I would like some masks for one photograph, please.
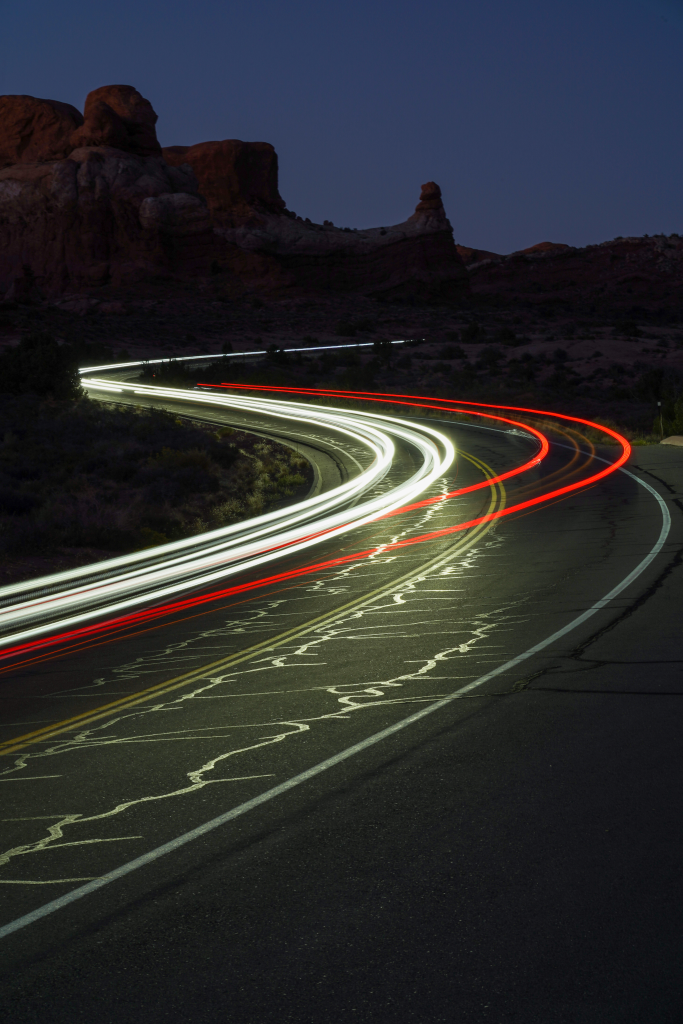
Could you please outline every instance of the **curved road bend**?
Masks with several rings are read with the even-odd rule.
[[[671,1022],[680,1018],[680,675],[679,632],[682,453],[655,447],[639,451],[640,474],[665,498],[674,522],[662,553],[622,595],[555,644],[420,720],[195,840],[3,939],[3,1005],[11,1021],[365,1021]],[[659,503],[631,477],[620,472],[594,488],[467,536],[460,534],[270,586],[10,671],[0,676],[7,738],[89,711],[93,719],[3,758],[4,922],[11,921],[242,804],[479,679],[565,626],[623,580],[655,545],[663,522]],[[314,549],[316,562],[478,515],[503,498],[488,490],[376,523]],[[462,452],[453,472],[460,485],[520,462],[533,450],[523,437],[442,423]],[[572,469],[572,452],[555,446],[543,466],[507,486],[509,503],[552,475],[561,482]],[[96,708],[165,682],[170,686],[101,718]]]

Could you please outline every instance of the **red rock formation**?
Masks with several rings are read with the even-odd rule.
[[[544,243],[494,262],[470,268],[470,278],[474,295],[496,296],[505,301],[521,301],[529,305],[548,305],[575,310],[579,305],[588,311],[601,309],[619,311],[679,307],[683,293],[683,239],[678,236],[658,236],[649,238],[624,238],[580,248]]]
[[[287,210],[279,194],[277,155],[271,145],[230,140],[164,149],[163,156],[154,132],[157,116],[150,104],[131,86],[116,85],[99,88],[87,96],[84,119],[68,105],[25,97],[0,97],[0,110],[8,114],[0,141],[4,169],[0,170],[0,293],[56,295],[68,289],[136,281],[161,274],[207,273],[221,267],[248,288],[270,292],[330,290],[385,296],[461,297],[469,292],[467,273],[456,249],[437,184],[425,184],[415,213],[402,224],[359,231],[306,222]]]
[[[508,258],[504,255],[487,250],[475,249],[467,246],[457,245],[456,248],[467,266],[485,261],[500,261]],[[550,252],[560,252],[571,248],[567,245],[562,243],[541,242],[522,250],[517,251],[510,255],[517,255],[544,254]]]
[[[457,244],[456,249],[466,265],[477,263],[486,260],[499,260],[505,258],[500,254],[490,251],[478,249]]]
[[[83,122],[83,117],[77,109],[68,104],[56,101],[39,99],[29,96],[0,96],[0,168],[18,164],[51,161],[64,158],[71,150],[70,137]]]
[[[282,289],[288,287],[309,291],[324,290],[359,293],[377,297],[417,297],[453,300],[470,294],[467,273],[453,242],[452,229],[444,211],[439,187],[433,183],[424,186],[416,211],[403,223],[388,227],[355,230],[336,228],[329,222],[319,226],[287,212],[269,214],[263,206],[251,208],[251,216],[235,227],[224,227],[214,221],[216,233],[232,246],[261,257],[260,268],[272,268],[261,280],[250,278],[251,287]]]
[[[157,116],[149,103],[131,86],[108,86],[91,93],[86,100],[85,119],[69,105],[23,97],[0,97],[0,110],[8,113],[2,136],[5,167],[0,172],[0,294],[26,294],[28,282],[43,295],[55,295],[67,289],[143,280],[162,273],[205,271],[213,252],[213,239],[207,206],[197,193],[197,183],[190,169],[169,167],[162,159],[154,128]]]
[[[234,270],[252,288],[274,292],[290,289],[350,291],[373,295],[416,295],[458,298],[470,292],[466,272],[453,242],[451,227],[446,217],[439,186],[432,182],[424,185],[414,214],[405,223],[391,227],[352,231],[336,228],[328,221],[318,226],[287,211],[278,190],[278,157],[270,144],[226,140],[187,147],[169,147],[162,150],[165,159],[176,167],[188,163],[197,177],[200,194],[206,199],[217,238],[225,244],[218,257],[219,263]]]
[[[230,228],[258,222],[258,212],[279,213],[286,208],[278,190],[278,157],[272,145],[261,142],[247,143],[240,140],[224,140],[219,142],[200,143],[190,147],[176,146],[162,149],[164,158],[171,166],[190,165],[198,181],[200,192],[206,200],[215,225]]]
[[[89,146],[110,146],[140,156],[161,156],[161,148],[156,137],[155,125],[158,118],[150,103],[132,86],[117,85],[101,87],[87,95],[84,110],[85,123],[72,134],[70,142],[73,149]]]
[[[517,251],[517,254],[531,254],[536,253],[559,252],[569,249],[569,245],[562,243],[553,243],[546,241],[531,246],[525,249]]]
[[[206,252],[203,269],[210,258],[212,235],[205,203],[196,193],[196,183],[191,173],[168,167],[160,158],[142,158],[108,147],[83,147],[72,152],[67,160],[42,164],[18,165],[0,170],[0,293],[5,293],[25,265],[30,267],[43,294],[50,295],[86,286],[137,281],[175,270],[185,244],[183,236],[202,234]],[[147,200],[158,200],[158,207],[151,206]]]
[[[444,210],[441,195],[441,189],[435,182],[429,182],[422,185],[420,198],[415,212],[410,219],[414,219],[424,212],[431,210]]]

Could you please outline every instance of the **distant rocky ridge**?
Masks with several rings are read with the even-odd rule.
[[[402,224],[359,231],[314,224],[287,210],[279,194],[277,155],[270,144],[227,140],[161,149],[155,134],[156,112],[132,86],[116,85],[99,88],[87,96],[83,115],[69,104],[26,96],[0,96],[0,294],[10,298],[55,297],[69,291],[106,285],[123,286],[153,279],[224,274],[228,285],[271,294],[319,290],[348,291],[376,297],[415,296],[453,301],[469,294],[468,274],[455,246],[438,185],[425,184],[415,213]]]
[[[570,307],[578,303],[587,308],[631,311],[634,315],[641,310],[677,310],[683,315],[683,237],[660,235],[620,238],[584,247],[574,247],[564,244],[544,242],[506,256],[457,247],[468,268],[473,295],[506,303],[512,301],[538,306]]]
[[[683,240],[676,236],[625,238],[581,248],[546,241],[506,256],[455,244],[437,184],[424,184],[416,211],[402,224],[359,230],[312,223],[288,210],[278,190],[278,155],[269,143],[225,140],[161,149],[156,134],[157,116],[150,102],[130,85],[100,87],[88,95],[83,114],[69,104],[26,96],[0,96],[0,299],[54,298],[103,286],[123,287],[152,281],[215,280],[226,296],[255,293],[273,296],[325,292],[349,293],[376,298],[411,298],[455,302],[468,298],[535,305],[676,308],[683,306]]]
[[[456,248],[464,262],[469,268],[484,262],[507,260],[509,256],[485,250],[477,249],[457,244]],[[534,254],[544,254],[550,252],[561,252],[571,247],[563,243],[553,243],[545,241],[534,245],[525,249],[514,252],[510,256]]]

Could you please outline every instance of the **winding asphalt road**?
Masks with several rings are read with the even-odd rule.
[[[11,1022],[337,1022],[671,1022],[681,1020],[681,856],[680,629],[683,451],[659,445],[638,450],[628,470],[561,501],[459,534],[300,577],[7,671],[0,678],[4,740],[88,712],[93,718],[3,758],[2,797],[4,922],[14,921],[81,885],[166,844],[177,846],[105,886],[2,938],[2,1017]],[[495,487],[372,524],[315,550],[320,561],[483,514],[505,498]],[[523,437],[442,422],[459,449],[457,466],[433,493],[478,480],[526,459],[533,449]],[[593,607],[651,552],[662,531],[662,506],[637,478],[655,488],[673,521],[658,557],[616,599],[525,661],[513,661]],[[558,433],[546,463],[508,485],[507,503],[569,478],[578,463]],[[349,460],[309,437],[330,487]],[[239,813],[188,842],[176,842],[237,807]],[[98,717],[98,707],[141,692],[144,696]]]

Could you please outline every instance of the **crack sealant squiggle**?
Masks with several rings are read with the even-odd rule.
[[[99,823],[150,804],[190,796],[211,784],[245,782],[274,776],[270,771],[210,778],[223,765],[309,734],[314,727],[370,712],[430,699],[436,696],[431,692],[395,694],[408,684],[462,680],[463,673],[441,672],[444,667],[477,649],[485,657],[493,634],[513,625],[521,618],[513,605],[502,607],[467,622],[455,623],[451,620],[440,629],[433,616],[420,625],[420,616],[402,626],[394,621],[384,625],[368,621],[376,616],[409,614],[414,602],[433,602],[458,593],[452,586],[433,588],[434,583],[450,584],[466,577],[491,544],[472,549],[456,563],[426,571],[397,590],[320,628],[318,632],[275,653],[265,653],[238,669],[208,680],[175,698],[123,714],[52,745],[46,750],[22,754],[5,774],[21,772],[44,758],[62,758],[89,752],[104,756],[107,750],[132,746],[218,742],[228,745],[185,772],[187,782],[156,793],[148,793],[115,802],[107,809],[92,813],[71,813],[48,827],[43,838],[13,847],[0,856],[0,866],[19,856],[42,853],[65,846],[64,829],[87,835],[72,842],[76,846],[122,841],[133,837],[115,837],[111,840],[91,835]],[[416,660],[415,667],[386,678],[355,684],[304,687],[300,692],[330,697],[337,707],[319,713],[261,721],[220,723],[206,728],[192,728],[140,734],[136,730],[140,723],[160,714],[181,713],[208,700],[234,700],[235,694],[216,692],[234,684],[270,674],[322,668],[320,655],[330,644],[368,642],[447,633],[450,637],[459,627],[468,633],[467,638]],[[142,669],[137,661],[114,672],[118,678],[129,678]],[[235,742],[236,736],[247,731],[258,733],[250,743]],[[490,652],[499,657],[498,644]],[[181,660],[183,644],[175,654]],[[276,689],[274,697],[284,696]]]

